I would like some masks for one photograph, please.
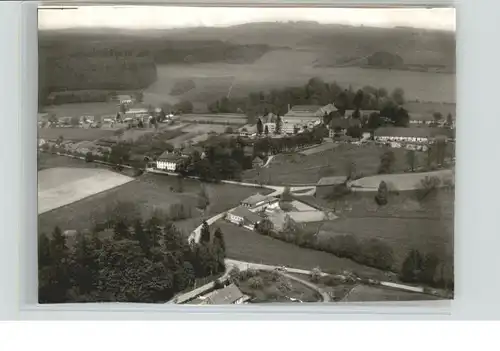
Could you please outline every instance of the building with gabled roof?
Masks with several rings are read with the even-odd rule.
[[[158,169],[173,172],[177,171],[179,167],[180,166],[189,158],[185,155],[181,155],[169,152],[170,151],[165,151],[165,152],[161,154],[158,158],[156,162],[156,166]]]
[[[329,133],[330,138],[338,137],[346,135],[348,128],[353,127],[361,127],[361,120],[353,118],[333,118],[328,125]]]
[[[243,226],[250,230],[254,230],[256,225],[264,219],[256,213],[252,212],[247,208],[242,206],[238,206],[232,210],[227,213],[226,220],[227,220],[237,225]]]
[[[440,136],[448,138],[454,138],[453,130],[442,128],[420,127],[382,127],[375,130],[374,135],[374,140],[382,142],[403,142],[426,143],[434,141],[438,137]]]
[[[324,111],[322,110],[322,106],[318,105],[296,105],[291,108],[282,118],[282,132],[288,134],[293,134],[295,130],[299,129],[300,131],[306,127],[311,129],[315,124],[315,122],[320,121],[324,115]]]
[[[247,302],[250,298],[250,297],[242,293],[240,289],[233,283],[223,288],[215,290],[204,296],[199,296],[188,304],[211,305],[232,304],[241,304]]]
[[[257,193],[245,199],[240,202],[241,206],[243,206],[249,208],[253,208],[274,200],[276,198],[265,195],[258,193]]]

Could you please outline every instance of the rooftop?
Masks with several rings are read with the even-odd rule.
[[[125,95],[119,94],[120,95],[116,95],[116,98],[119,100],[130,100],[133,98],[129,95]]]
[[[434,137],[441,135],[451,137],[453,136],[453,131],[446,129],[442,128],[420,127],[382,127],[375,130],[374,135],[377,136],[388,136],[411,137],[419,137],[423,138]]]
[[[292,107],[290,111],[295,112],[307,112],[314,113],[321,109],[322,107],[319,105],[296,105]]]
[[[433,115],[431,114],[413,113],[409,113],[410,119],[412,121],[422,121],[431,122],[435,120]],[[443,116],[442,122],[446,120],[446,116]]]
[[[216,290],[206,295],[204,299],[203,298],[199,299],[202,303],[215,305],[220,304],[233,304],[238,300],[245,297],[245,296],[235,284],[231,284],[223,288]]]
[[[236,216],[241,217],[250,222],[255,223],[256,223],[262,220],[262,218],[257,214],[253,212],[252,212],[246,208],[241,206],[239,206],[232,210],[230,213]]]
[[[347,177],[345,176],[332,176],[328,177],[324,177],[319,180],[317,184],[318,186],[335,185],[340,184],[346,181]]]
[[[243,203],[253,205],[266,200],[270,197],[269,196],[260,194],[261,193],[257,193],[247,198],[240,202]]]
[[[149,112],[147,108],[133,108],[128,110],[127,109],[126,114],[139,113],[147,113]]]
[[[317,118],[325,114],[322,110],[322,107],[318,105],[296,105],[291,108],[284,116],[285,118],[287,117],[298,118]]]
[[[348,129],[346,128],[354,126],[358,126],[362,123],[359,119],[347,118],[333,118],[330,122],[329,126],[330,128],[331,129],[339,127],[343,129]]]
[[[323,114],[326,113],[328,114],[332,112],[337,111],[337,108],[333,105],[335,104],[329,104],[322,107],[321,106],[321,111]]]
[[[165,161],[169,161],[173,162],[180,161],[186,158],[187,157],[183,155],[179,155],[168,151],[164,151],[158,158],[158,160]]]

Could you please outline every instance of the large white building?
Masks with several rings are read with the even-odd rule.
[[[323,116],[337,110],[333,104],[329,104],[324,106],[316,105],[297,105],[292,107],[282,118],[282,132],[288,134],[293,134],[297,131],[307,129],[311,129],[322,122]]]
[[[438,136],[444,136],[449,138],[453,138],[453,131],[448,129],[440,128],[418,127],[382,127],[375,130],[374,135],[374,140],[382,142],[396,142],[417,143],[424,144],[433,142]]]
[[[178,169],[180,165],[181,165],[186,161],[187,157],[180,155],[175,154],[167,151],[165,151],[158,159],[156,162],[156,166],[158,169],[167,171],[172,172],[176,172]]]

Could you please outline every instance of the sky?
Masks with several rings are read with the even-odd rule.
[[[330,23],[384,27],[404,26],[429,29],[456,30],[455,9],[444,8],[434,9],[415,8],[411,9],[373,9],[333,8],[258,8],[188,7],[116,6],[85,6],[75,9],[40,9],[39,14],[39,29],[58,29],[84,27],[104,27],[134,29],[149,29],[178,28],[208,26],[227,26],[255,22],[315,21],[321,23]]]

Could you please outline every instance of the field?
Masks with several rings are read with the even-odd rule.
[[[51,106],[44,107],[43,111],[50,114],[53,113],[57,117],[69,117],[87,115],[95,116],[96,117],[104,115],[115,115],[119,111],[118,102],[95,102],[93,103],[74,103]]]
[[[272,184],[310,184],[317,183],[322,177],[331,176],[346,175],[346,166],[350,161],[356,164],[356,174],[365,176],[377,174],[378,168],[380,164],[380,157],[388,148],[371,144],[363,146],[359,146],[347,144],[341,144],[337,148],[305,156],[300,154],[282,154],[275,156],[270,163],[268,168],[258,170],[250,170],[243,173],[243,180],[258,181],[263,179]],[[393,168],[393,172],[401,172],[408,169],[405,149],[389,149],[393,151],[396,159]],[[416,166],[421,165],[425,162],[425,158],[423,154],[417,152]]]
[[[80,141],[83,140],[94,140],[102,138],[109,137],[114,135],[114,130],[109,130],[94,128],[90,129],[82,128],[38,128],[38,137],[45,139],[57,139],[60,135],[66,140]]]
[[[440,112],[443,116],[445,119],[447,115],[450,114],[454,117],[456,116],[456,103],[447,103],[425,102],[407,102],[404,106],[410,113],[426,115],[431,115],[435,112]]]
[[[268,272],[260,271],[256,277],[246,280],[238,282],[238,286],[243,293],[252,297],[251,303],[265,303],[282,302],[286,303],[291,301],[290,298],[301,300],[303,302],[318,302],[321,298],[315,291],[304,285],[298,282],[283,276],[279,277],[279,279],[275,279],[272,272]],[[250,279],[262,279],[263,284],[262,287],[256,288],[251,286]],[[288,292],[280,287],[287,286],[291,289]]]
[[[356,302],[379,301],[408,301],[431,300],[435,300],[439,299],[431,295],[411,292],[375,286],[361,285],[357,285],[349,292],[344,302]]]
[[[336,206],[339,218],[333,221],[325,222],[320,231],[318,236],[320,240],[326,240],[340,234],[352,234],[359,240],[363,239],[378,238],[389,244],[393,251],[396,269],[402,264],[409,250],[417,249],[423,253],[434,253],[446,261],[453,258],[454,214],[454,195],[452,191],[441,190],[429,198],[419,202],[414,195],[407,192],[390,195],[388,205],[380,207],[374,203],[373,194],[354,193],[341,200],[335,206],[332,202],[324,204],[331,207]]]
[[[326,151],[333,149],[339,146],[340,145],[332,142],[328,142],[302,151],[301,150],[300,154],[307,156]]]
[[[186,235],[201,223],[202,219],[232,208],[245,198],[257,192],[257,189],[225,184],[204,184],[210,200],[210,204],[203,217],[199,210],[195,208],[201,188],[200,182],[187,179],[183,180],[183,192],[171,191],[178,188],[178,179],[174,177],[151,175],[146,174],[126,184],[67,205],[45,213],[39,216],[39,232],[49,232],[53,230],[54,226],[59,225],[63,229],[75,229],[80,230],[89,228],[92,224],[94,219],[101,216],[116,204],[126,202],[133,202],[144,218],[151,215],[155,211],[159,211],[168,215],[172,204],[181,203],[190,211],[193,218],[181,221],[178,226],[185,230]]]
[[[227,256],[231,258],[244,261],[274,265],[284,265],[290,267],[306,269],[312,269],[319,266],[323,271],[331,271],[340,272],[344,270],[355,271],[364,276],[379,279],[386,280],[387,276],[382,271],[369,267],[358,264],[348,259],[340,258],[332,254],[315,250],[298,247],[298,246],[265,236],[253,231],[248,230],[244,228],[236,226],[223,220],[219,220],[211,227],[219,227],[224,234]]]
[[[447,219],[384,218],[383,218],[346,218],[328,222],[321,230],[319,236],[320,240],[325,240],[340,234],[353,234],[358,240],[376,238],[381,239],[389,245],[393,250],[395,262],[394,268],[399,269],[410,249],[417,249],[423,253],[434,253],[443,259],[452,257],[453,253],[453,219]]]
[[[86,198],[95,194],[114,188],[132,181],[132,178],[104,169],[74,168],[51,168],[38,172],[38,215]]]
[[[190,124],[185,127],[182,130],[189,133],[196,132],[202,132],[206,133],[212,131],[218,133],[224,133],[224,132],[228,127],[227,125],[215,124]]]
[[[234,114],[188,114],[190,115],[185,114],[180,116],[179,115],[179,119],[184,122],[206,122],[220,124],[229,124],[233,125],[235,124],[244,125],[247,121],[246,115]]]
[[[185,98],[194,101],[210,102],[225,96],[230,92],[231,97],[246,96],[251,92],[263,91],[291,86],[299,86],[304,84],[312,77],[320,77],[327,82],[335,81],[342,86],[348,87],[350,85],[355,89],[368,85],[385,88],[389,90],[399,87],[404,88],[406,98],[410,100],[455,102],[455,74],[437,74],[421,72],[371,69],[365,69],[357,67],[315,67],[316,53],[312,52],[285,50],[276,50],[267,53],[258,60],[251,64],[210,63],[157,65],[158,80],[145,91],[144,101],[148,103],[175,102]],[[196,88],[184,95],[174,97],[168,96],[175,81],[181,79],[193,79],[196,83]],[[197,83],[201,78],[204,82],[203,86]]]
[[[60,167],[69,167],[84,168],[97,169],[95,168],[104,169],[109,169],[109,167],[101,164],[95,163],[88,163],[78,159],[76,159],[44,153],[38,153],[38,171],[51,168]]]
[[[421,181],[427,177],[438,177],[443,183],[447,180],[451,181],[454,177],[452,170],[440,170],[438,171],[416,173],[394,174],[389,174],[377,175],[366,177],[353,181],[352,184],[354,186],[376,190],[378,188],[381,181],[385,181],[389,190],[402,191],[414,190],[421,187]]]

